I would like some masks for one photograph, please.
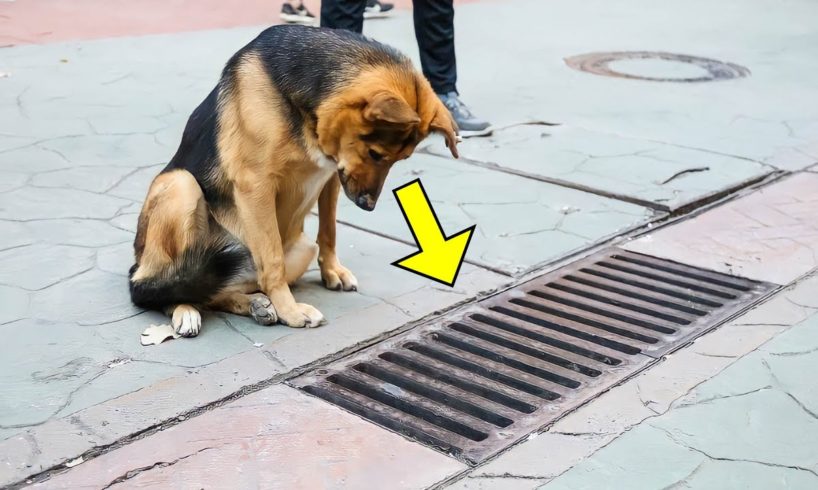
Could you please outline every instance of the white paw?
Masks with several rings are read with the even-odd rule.
[[[179,305],[174,309],[172,317],[172,324],[176,332],[183,337],[193,337],[199,334],[201,327],[202,320],[200,312],[192,306],[186,305]]]

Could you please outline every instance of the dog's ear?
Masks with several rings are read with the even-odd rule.
[[[420,117],[405,101],[393,94],[388,92],[378,92],[369,97],[363,111],[363,115],[365,119],[371,122],[404,125],[418,124],[420,121]]]
[[[448,109],[440,102],[430,125],[430,130],[439,132],[444,135],[446,144],[454,158],[459,158],[459,153],[457,149],[458,138],[458,130],[457,125]]]

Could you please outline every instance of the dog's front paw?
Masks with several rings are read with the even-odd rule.
[[[277,322],[278,318],[277,313],[270,300],[266,295],[259,293],[251,300],[250,307],[250,315],[257,323],[263,326],[267,326],[272,325]]]
[[[311,305],[300,303],[295,303],[292,307],[286,308],[277,308],[278,318],[279,322],[290,327],[297,328],[312,328],[320,326],[327,323],[322,313]]]
[[[351,271],[339,263],[336,262],[335,264],[331,266],[321,267],[321,274],[323,283],[326,288],[333,290],[357,291],[358,285],[358,281]]]

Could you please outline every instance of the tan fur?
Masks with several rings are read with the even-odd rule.
[[[135,281],[154,275],[185,250],[193,241],[206,235],[208,226],[207,209],[200,187],[190,173],[184,170],[177,170],[161,174],[154,179],[151,185],[139,219],[137,235],[139,239],[136,248],[136,262],[140,265],[131,279]]]
[[[141,252],[138,243],[136,280],[153,274],[207,232],[208,214],[250,249],[257,277],[217,292],[208,307],[256,317],[260,298],[269,299],[265,317],[296,327],[322,324],[323,316],[314,307],[296,302],[288,286],[303,274],[318,254],[322,278],[328,288],[350,290],[358,288],[354,275],[340,263],[335,250],[335,226],[337,199],[342,185],[348,197],[362,199],[373,208],[392,164],[409,157],[417,144],[433,130],[444,132],[452,154],[456,156],[456,127],[448,111],[433,92],[427,81],[408,64],[364,69],[348,86],[323,101],[301,129],[303,141],[292,138],[285,114],[285,100],[254,55],[247,53],[238,65],[231,89],[219,92],[217,146],[220,165],[212,176],[219,189],[232,198],[233,205],[209,210],[195,180],[187,171],[175,171],[160,175],[152,185],[139,222],[145,239]],[[303,234],[304,219],[318,201],[319,229],[317,246]],[[183,315],[191,316],[187,305],[182,305]],[[371,137],[384,132],[389,138]],[[259,289],[265,295],[249,294]]]

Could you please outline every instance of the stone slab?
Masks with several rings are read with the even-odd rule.
[[[673,210],[699,201],[769,174],[773,168],[759,163],[726,155],[679,147],[660,142],[640,140],[572,127],[531,124],[514,126],[498,130],[489,138],[471,138],[464,141],[459,148],[461,155],[466,159],[554,182],[565,183],[606,195],[612,195],[645,203],[658,208]],[[441,143],[429,146],[430,152],[444,156],[448,150]]]
[[[391,190],[419,177],[446,234],[450,235],[476,224],[476,228],[465,260],[511,274],[520,274],[648,222],[656,217],[652,211],[642,207],[571,189],[473,166],[448,158],[417,154],[411,159],[393,166],[375,210],[370,214],[360,210],[350,201],[342,199],[339,220],[410,243],[414,241]]]
[[[465,468],[461,463],[381,429],[337,408],[284,386],[275,386],[246,397],[89,461],[31,488],[100,488],[115,482],[114,488],[174,487],[239,488],[373,488],[425,488]]]
[[[642,236],[624,245],[627,249],[745,277],[781,284],[787,284],[818,266],[818,195],[815,191],[818,186],[818,175],[800,172],[741,198],[680,222]]]
[[[656,478],[671,478],[673,482],[664,484],[700,488],[742,488],[753,489],[782,488],[809,489],[818,485],[818,454],[815,450],[818,424],[814,411],[818,406],[811,383],[802,375],[818,366],[814,342],[818,321],[818,307],[808,319],[784,332],[757,350],[739,360],[677,401],[671,410],[635,428],[566,473],[544,488],[591,488],[612,481],[629,480],[629,488],[657,488]],[[790,352],[791,345],[807,341],[800,351]],[[678,473],[680,467],[687,468],[687,472]]]
[[[808,336],[815,333],[802,325],[805,321],[818,322],[818,301],[814,300],[818,285],[818,277],[813,276],[785,290],[731,322],[701,337],[688,347],[669,355],[646,371],[597,398],[554,424],[543,433],[537,434],[469,474],[462,482],[478,486],[485,479],[496,479],[500,482],[535,479],[541,483],[554,481],[545,488],[605,488],[632,476],[627,482],[627,488],[662,488],[666,478],[671,483],[683,479],[703,462],[714,463],[695,451],[672,446],[664,459],[661,454],[668,442],[666,433],[647,426],[667,417],[684,404],[704,400],[700,397],[720,397],[726,394],[739,394],[768,385],[770,376],[761,367],[749,372],[744,368],[743,381],[726,375],[758,352],[767,351],[798,355],[818,347],[818,342]],[[803,397],[804,403],[812,403],[814,398],[806,388],[809,379],[794,377],[798,370],[789,370],[791,391]],[[716,427],[711,414],[699,414],[698,421],[706,431]],[[603,459],[596,460],[597,454],[603,455],[604,448],[619,445],[620,449],[607,454]],[[781,474],[782,478],[804,481],[803,474]],[[651,466],[638,462],[648,457],[659,470],[652,471]],[[745,411],[733,410],[723,416],[743,420],[735,415]],[[644,445],[660,453],[650,457],[651,450],[632,448]],[[572,473],[576,474],[565,481],[560,475]],[[702,477],[712,478],[710,468]],[[627,471],[616,468],[614,464],[622,464]],[[713,390],[702,391],[704,386],[713,386]],[[751,444],[764,445],[760,440]]]
[[[505,284],[509,279],[471,265],[465,265],[455,288],[444,287],[390,266],[390,262],[411,252],[409,246],[341,225],[338,232],[339,254],[343,262],[358,275],[359,292],[343,293],[323,289],[317,268],[312,268],[293,290],[297,298],[320,307],[330,322],[319,329],[291,329],[283,326],[261,327],[246,318],[223,314],[207,314],[201,335],[194,339],[181,339],[146,348],[140,345],[139,336],[148,324],[168,321],[160,312],[142,312],[129,303],[125,273],[131,261],[132,248],[129,243],[99,248],[97,268],[33,294],[18,288],[0,288],[1,297],[32,302],[27,311],[4,310],[11,322],[0,328],[24,332],[10,337],[17,355],[1,359],[0,383],[5,391],[15,393],[13,405],[0,406],[0,427],[8,430],[7,437],[21,432],[21,437],[0,441],[0,451],[15,455],[12,476],[18,479],[64,462],[96,446],[109,443],[237,392],[243,387],[274,377],[388,333],[410,322]],[[93,432],[93,438],[68,434],[82,432],[77,423]],[[308,222],[307,233],[315,233],[316,219]],[[50,450],[34,451],[31,441]],[[91,305],[76,298],[95,298]],[[63,445],[52,438],[75,442]],[[50,333],[46,338],[40,334],[45,328]]]

